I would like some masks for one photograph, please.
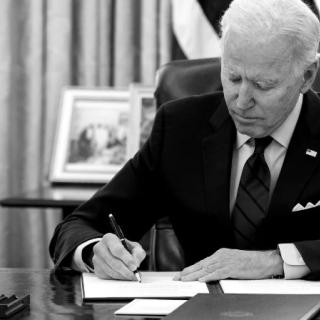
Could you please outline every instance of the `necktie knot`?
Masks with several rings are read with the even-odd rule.
[[[264,151],[267,146],[271,143],[272,139],[271,135],[266,137],[260,138],[256,138],[254,139],[255,143],[255,148],[254,153],[257,154],[263,154]]]

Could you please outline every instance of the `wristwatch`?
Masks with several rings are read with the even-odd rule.
[[[90,268],[93,270],[94,268],[92,260],[94,254],[93,249],[94,245],[98,242],[94,242],[87,245],[87,246],[83,248],[82,253],[82,259],[85,264]]]

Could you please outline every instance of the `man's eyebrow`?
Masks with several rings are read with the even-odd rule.
[[[227,72],[229,76],[238,76],[239,74],[234,70],[230,69],[226,69],[226,73]]]

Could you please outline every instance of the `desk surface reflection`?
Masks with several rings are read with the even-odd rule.
[[[120,302],[83,304],[81,296],[80,277],[78,273],[70,273],[72,272],[54,274],[51,270],[10,269],[0,269],[0,279],[1,293],[9,296],[13,294],[21,297],[30,293],[30,310],[26,310],[10,318],[15,320],[18,319],[43,320],[50,319],[76,319],[87,320],[92,319],[99,320],[120,319],[113,315],[114,311],[118,309],[126,303]],[[121,317],[121,319],[131,319],[127,317]],[[137,319],[144,319],[139,316]]]
[[[147,319],[143,317],[116,317],[113,312],[123,306],[126,302],[86,303],[82,302],[80,282],[80,274],[73,272],[54,273],[49,270],[17,269],[0,269],[0,284],[1,288],[0,293],[9,296],[13,294],[21,297],[30,293],[30,310],[26,310],[9,319],[28,319],[36,320],[57,319],[61,320],[68,319],[95,320],[124,319]],[[210,286],[210,292],[216,291],[215,286]],[[156,320],[162,318],[152,318]]]

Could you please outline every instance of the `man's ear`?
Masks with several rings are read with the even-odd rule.
[[[312,86],[317,74],[319,66],[319,62],[318,57],[315,62],[314,62],[304,71],[303,78],[303,82],[302,86],[300,90],[302,94],[306,93]]]

